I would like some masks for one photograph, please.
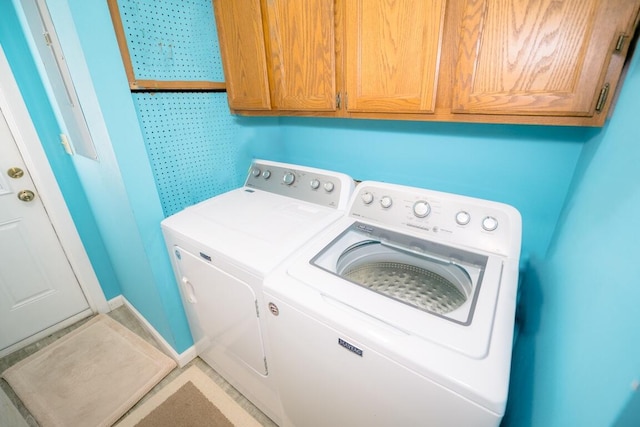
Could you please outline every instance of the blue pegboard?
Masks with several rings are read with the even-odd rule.
[[[164,214],[168,216],[181,210],[185,207],[243,185],[244,174],[240,175],[237,171],[244,171],[246,164],[238,165],[243,160],[235,136],[239,128],[228,111],[226,93],[202,92],[191,92],[175,93],[162,92],[158,93],[132,93],[143,132],[146,147],[154,175]]]
[[[135,78],[139,80],[193,81],[208,81],[223,82],[224,78],[211,0],[117,0],[118,5],[134,72]]]

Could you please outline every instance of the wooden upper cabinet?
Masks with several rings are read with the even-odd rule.
[[[602,126],[608,115],[639,20],[640,0],[252,0],[213,0],[230,107],[235,112],[250,115],[289,115],[472,122]]]
[[[270,110],[271,106],[262,21],[260,0],[213,0],[216,23],[226,83],[229,106],[235,110]]]
[[[617,47],[628,45],[638,11],[638,0],[467,0],[463,9],[459,30],[452,109],[453,113],[565,116],[592,116],[605,102],[604,97],[610,85],[617,83],[623,61],[616,61],[617,71],[608,76],[612,56],[627,53],[615,51]],[[626,41],[620,36],[626,34]]]
[[[434,111],[439,58],[443,31],[445,0],[346,0],[345,11],[345,38],[344,45],[347,110],[351,112],[430,113]]]
[[[335,13],[334,0],[263,0],[263,8],[267,29],[266,39],[272,92],[273,107],[278,110],[307,111],[332,111],[336,109],[336,68]]]

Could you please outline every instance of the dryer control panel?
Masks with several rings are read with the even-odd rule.
[[[349,206],[349,216],[381,226],[396,228],[405,233],[418,235],[424,238],[431,238],[507,256],[519,256],[521,240],[521,217],[518,211],[510,205],[476,198],[412,187],[369,181],[365,181],[358,186]]]
[[[251,165],[244,187],[261,190],[307,202],[338,209],[345,210],[355,185],[352,178],[342,173],[296,165],[260,160],[255,160]]]

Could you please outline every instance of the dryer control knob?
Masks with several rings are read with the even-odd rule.
[[[317,179],[312,179],[310,183],[310,187],[315,190],[319,188],[320,184],[320,181]]]
[[[482,228],[487,231],[492,231],[496,230],[498,226],[498,222],[494,217],[488,216],[483,219],[482,224]]]
[[[391,197],[387,196],[383,196],[380,201],[381,206],[386,209],[390,207],[391,207],[392,203],[393,203]]]
[[[294,183],[295,179],[295,175],[291,172],[286,172],[283,177],[283,182],[287,185],[291,185]]]
[[[324,187],[324,190],[329,193],[333,191],[335,187],[333,182],[326,182],[323,187]]]
[[[266,180],[268,180],[269,179],[271,175],[271,171],[267,170],[266,169],[263,173],[262,171],[262,177]]]
[[[423,218],[429,215],[431,210],[431,208],[428,202],[423,200],[422,200],[415,202],[413,206],[413,212],[415,216],[419,218]]]
[[[254,167],[251,172],[252,176],[256,177],[256,178],[260,176],[261,172],[260,168],[256,167]]]
[[[361,195],[361,200],[362,200],[364,204],[370,204],[373,202],[374,198],[373,194],[369,192],[366,192]]]

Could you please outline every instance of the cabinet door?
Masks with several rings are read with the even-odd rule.
[[[520,114],[537,115],[590,116],[594,114],[597,100],[605,82],[605,76],[619,36],[630,29],[636,16],[638,0],[467,0],[463,11],[459,37],[453,99],[453,111],[459,113]]]
[[[443,31],[445,0],[398,1],[382,0],[346,0],[345,19],[345,72],[349,111],[429,113],[434,110],[439,57]]]
[[[311,111],[335,111],[336,86],[335,49],[335,13],[334,0],[306,0],[302,1],[280,0],[263,0],[264,10],[268,27],[268,35],[267,39],[269,56],[268,60],[270,69],[274,108],[280,110]]]
[[[262,20],[261,15],[260,0],[213,0],[215,15],[220,47],[223,63],[229,104],[231,109],[246,110],[267,110],[271,109]]]

